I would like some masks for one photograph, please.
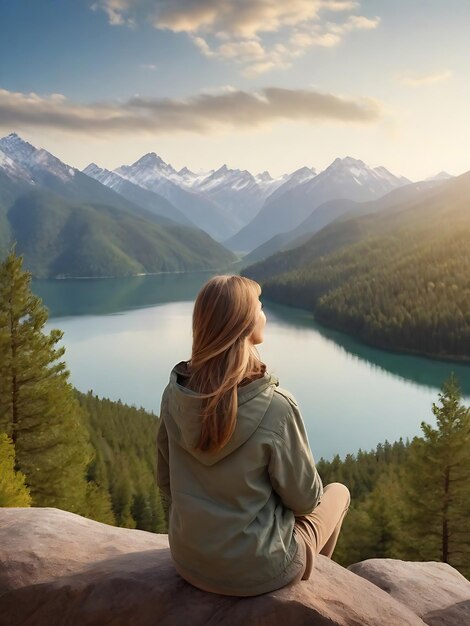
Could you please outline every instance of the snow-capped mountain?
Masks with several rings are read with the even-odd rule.
[[[219,216],[226,220],[225,234],[232,234],[238,231],[256,215],[269,195],[285,182],[287,175],[273,179],[267,171],[254,175],[247,170],[231,169],[225,164],[220,168],[208,172],[196,173],[185,167],[178,171],[158,156],[155,152],[150,152],[131,165],[124,165],[116,169],[115,173],[139,185],[162,195],[178,207],[189,217],[194,220],[194,216],[188,213],[186,207],[188,200],[186,194],[181,194],[181,190],[191,194],[192,204],[195,196],[209,203],[212,208],[217,207]],[[217,232],[213,234],[220,237],[220,227]]]
[[[68,182],[73,179],[78,170],[64,163],[59,159],[44,149],[38,149],[22,139],[16,133],[12,133],[7,136],[0,139],[0,150],[23,168],[23,170],[28,172],[32,180],[37,183],[42,183],[45,176],[50,177],[54,177],[63,182]]]
[[[91,177],[120,194],[129,200],[150,211],[155,214],[187,226],[195,226],[181,212],[164,197],[154,192],[148,190],[120,176],[116,173],[106,169],[101,168],[94,163],[90,163],[82,172]]]
[[[382,166],[371,168],[362,161],[348,156],[342,159],[337,157],[331,165],[321,172],[315,180],[310,181],[306,184],[312,189],[327,180],[331,183],[335,185],[345,193],[349,190],[358,197],[351,198],[350,194],[343,196],[356,200],[367,200],[384,195],[393,189],[412,182],[406,178],[401,176],[396,176]]]
[[[177,170],[154,152],[147,153],[130,165],[123,165],[110,172],[92,163],[83,172],[66,164],[46,150],[34,147],[14,133],[0,139],[0,170],[11,179],[51,190],[69,199],[106,204],[135,211],[140,207],[157,215],[187,225],[194,224],[236,251],[250,251],[279,233],[290,231],[301,223],[319,206],[331,200],[346,199],[360,202],[375,199],[410,182],[406,178],[394,175],[384,167],[371,168],[362,161],[348,157],[335,159],[326,169],[317,174],[313,168],[303,167],[289,174],[274,178],[266,171],[254,175],[247,170],[229,168],[226,164],[219,168],[208,172],[194,172],[187,167]],[[443,180],[449,176],[442,172],[432,179]]]
[[[284,175],[281,184],[270,194],[269,200],[272,201],[277,197],[293,188],[310,180],[317,175],[316,169],[305,166],[296,170],[289,175]]]
[[[382,196],[393,189],[409,183],[409,179],[394,175],[384,167],[370,168],[361,160],[346,157],[336,159],[324,170],[315,176],[308,177],[305,181],[287,188],[282,193],[282,188],[266,200],[265,204],[256,217],[243,229],[225,243],[231,250],[248,252],[259,246],[278,233],[286,232],[294,228],[310,215],[316,208],[327,201],[341,198],[358,201],[371,200]]]
[[[121,194],[113,190],[75,168],[65,163],[55,156],[44,149],[38,148],[23,140],[16,132],[0,139],[0,150],[20,168],[24,177],[29,176],[30,184],[34,183],[34,188],[40,191],[51,191],[68,201],[76,201],[82,203],[97,203],[130,211],[135,214],[144,212],[142,207],[130,201]]]
[[[196,192],[209,198],[218,204],[223,212],[228,213],[237,220],[238,230],[252,219],[260,209],[267,197],[278,187],[283,183],[284,178],[274,179],[266,172],[254,176],[248,170],[230,169],[225,165],[205,176],[194,177],[191,183],[191,189]]]
[[[187,218],[218,240],[226,238],[239,229],[238,220],[228,211],[224,213],[219,205],[208,196],[193,189],[197,176],[183,168],[181,176],[171,165],[165,163],[156,153],[152,152],[145,155],[131,165],[123,165],[114,170],[118,175],[138,185],[156,193],[164,197],[180,210]]]
[[[29,172],[22,166],[17,162],[12,159],[2,150],[0,150],[0,171],[4,173],[8,178],[15,182],[22,182],[27,183],[33,185],[35,184]]]

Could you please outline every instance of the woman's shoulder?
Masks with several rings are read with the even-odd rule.
[[[293,407],[297,409],[300,408],[293,394],[289,391],[280,386],[276,386],[274,390],[274,395],[277,396],[277,399],[280,405],[284,407],[291,408]]]
[[[273,393],[270,404],[266,412],[261,425],[263,429],[268,430],[282,437],[289,421],[295,421],[300,412],[298,404],[293,394],[280,386],[276,386]]]

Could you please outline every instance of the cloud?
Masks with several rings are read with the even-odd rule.
[[[245,75],[259,74],[275,67],[288,68],[295,58],[304,54],[307,49],[314,46],[331,47],[339,44],[347,33],[356,30],[368,30],[376,28],[381,20],[377,17],[372,19],[359,15],[351,15],[342,22],[328,22],[324,15],[350,12],[359,8],[360,2],[353,0],[226,0],[96,0],[92,6],[94,10],[100,9],[105,12],[110,23],[117,26],[127,25],[135,26],[136,21],[147,20],[157,29],[187,34],[204,56],[237,63]],[[281,43],[263,41],[266,34],[282,36],[283,54],[274,48]]]
[[[35,93],[27,94],[0,89],[0,126],[8,132],[13,128],[19,130],[36,127],[95,135],[148,133],[157,134],[180,132],[191,132],[203,134],[236,129],[253,129],[281,121],[361,123],[372,123],[380,118],[382,110],[381,104],[372,98],[348,99],[332,94],[309,90],[299,90],[268,87],[258,92],[241,91],[227,85],[220,92],[204,92],[185,99],[153,98],[134,97],[125,102],[99,102],[91,104],[74,103],[60,94],[41,96]]]
[[[452,76],[453,72],[449,70],[445,71],[415,75],[409,73],[405,74],[401,74],[397,76],[398,81],[405,85],[415,87],[432,84],[438,82],[446,80]]]
[[[138,68],[151,71],[155,71],[157,69],[157,65],[153,64],[140,64]]]
[[[110,24],[116,26],[126,25],[133,28],[136,24],[135,17],[125,15],[131,10],[133,2],[130,0],[98,0],[91,5],[91,9],[95,11],[102,10],[106,13]]]

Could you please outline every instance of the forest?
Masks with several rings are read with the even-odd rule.
[[[260,282],[266,298],[289,305],[309,309],[319,322],[351,334],[370,344],[383,348],[453,360],[470,360],[470,215],[466,199],[470,190],[470,176],[466,175],[456,180],[442,192],[423,199],[420,203],[376,214],[338,220],[329,225],[298,248],[279,253],[243,270],[243,274]]]
[[[61,331],[52,330],[48,336],[42,332],[48,314],[40,299],[30,291],[31,274],[22,270],[22,258],[11,252],[0,267],[0,506],[44,506],[61,508],[104,523],[155,532],[162,532],[166,527],[162,505],[156,482],[156,438],[158,419],[154,414],[122,403],[96,397],[91,390],[86,394],[77,392],[68,381],[69,373],[62,358],[65,348],[55,348],[62,337]]]
[[[48,314],[41,300],[30,291],[31,274],[23,270],[21,259],[12,250],[0,266],[0,507],[44,506],[61,508],[107,524],[156,532],[166,532],[166,516],[156,481],[156,438],[159,421],[157,416],[142,409],[79,392],[72,387],[64,358],[65,347],[56,347],[63,334],[58,330],[43,333]],[[435,560],[449,563],[470,579],[470,408],[463,406],[458,380],[453,374],[443,384],[435,403],[430,407],[429,420],[421,422],[422,435],[410,441],[380,444],[372,451],[319,460],[317,465],[324,484],[340,480],[350,488],[352,498],[334,558],[344,566],[367,558],[386,557],[413,560]]]

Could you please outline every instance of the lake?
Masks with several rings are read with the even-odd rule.
[[[309,312],[263,301],[267,320],[264,343],[257,347],[268,369],[279,377],[281,386],[287,389],[296,397],[302,411],[314,457],[330,459],[336,454],[356,453],[359,448],[367,451],[386,439],[390,442],[420,434],[421,420],[435,423],[431,409],[443,381],[454,370],[464,394],[464,402],[470,405],[470,365],[440,361],[388,352],[369,347],[344,334],[317,325]],[[93,390],[94,394],[159,412],[160,398],[174,364],[191,356],[191,317],[194,300],[201,285],[210,277],[211,273],[190,273],[107,279],[67,280],[33,280],[33,291],[43,299],[51,314],[45,330],[58,327],[64,332],[65,358],[71,374],[71,382],[81,391]]]

